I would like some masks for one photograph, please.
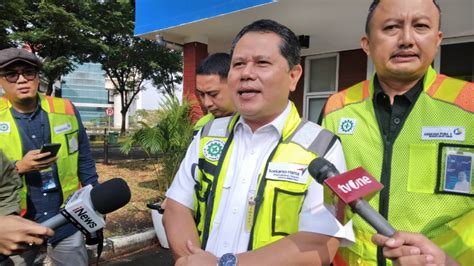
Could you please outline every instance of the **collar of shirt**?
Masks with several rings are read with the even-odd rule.
[[[18,112],[15,108],[11,108],[13,117],[19,119],[33,119],[38,115],[39,115],[42,109],[41,108],[41,104],[38,100],[38,103],[36,109],[31,113],[22,113]]]
[[[414,103],[417,99],[423,89],[423,85],[424,77],[422,77],[416,84],[405,93],[402,95],[398,95],[395,97],[402,97],[409,101],[410,104]],[[374,103],[376,106],[382,104],[384,97],[384,96],[388,97],[386,93],[383,90],[378,79],[377,75],[375,75],[374,82],[373,81],[374,87]]]
[[[287,105],[283,112],[279,115],[271,122],[257,129],[255,132],[260,131],[272,130],[271,129],[271,128],[275,129],[278,133],[279,136],[281,136],[287,118],[290,113],[291,109],[291,104],[289,100],[287,104]],[[245,127],[249,129],[250,129],[250,127],[245,121],[241,115],[239,119],[236,124],[234,133],[238,130],[240,130]]]

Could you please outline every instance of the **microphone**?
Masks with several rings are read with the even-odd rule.
[[[60,212],[60,213],[41,223],[41,225],[54,229],[58,228],[67,223],[71,223],[76,227],[84,234],[92,233],[104,227],[105,223],[103,215],[114,211],[124,206],[130,201],[131,193],[127,184],[122,178],[114,178],[96,186],[88,185],[82,188],[71,195],[67,201],[64,208]]]
[[[325,196],[325,202],[335,207],[335,215],[340,221],[344,219],[344,206],[349,205],[352,211],[360,216],[367,222],[379,233],[390,238],[396,231],[381,214],[374,210],[362,197],[373,196],[378,191],[382,189],[383,185],[376,181],[367,171],[360,167],[344,173],[341,175],[333,164],[323,158],[316,158],[309,164],[308,169],[309,172],[317,182],[324,186]]]

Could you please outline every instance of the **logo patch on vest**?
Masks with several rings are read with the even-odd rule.
[[[340,121],[338,129],[338,134],[343,134],[352,135],[354,132],[356,124],[356,120],[355,119],[347,118],[341,118]]]
[[[214,139],[209,141],[204,145],[203,152],[204,155],[208,160],[215,161],[219,159],[221,154],[224,147],[224,141],[223,141],[219,139]]]
[[[307,167],[306,165],[295,164],[283,163],[278,163],[270,162],[267,170],[266,177],[268,179],[276,180],[293,182],[302,184],[306,184],[309,175],[305,175]]]
[[[0,122],[0,133],[10,133],[10,123],[8,122]]]
[[[463,127],[422,127],[422,132],[421,136],[422,140],[447,140],[464,141],[465,139],[465,128]]]
[[[54,130],[56,134],[58,134],[66,132],[71,130],[72,129],[72,125],[69,123],[68,123],[54,127]]]

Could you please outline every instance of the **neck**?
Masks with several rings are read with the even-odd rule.
[[[390,99],[390,103],[393,104],[395,96],[404,94],[416,85],[416,84],[423,76],[419,78],[414,80],[401,80],[389,79],[385,79],[381,77],[378,77],[378,79],[383,91],[388,95]]]
[[[37,98],[32,98],[34,99],[24,99],[20,101],[12,102],[11,103],[14,109],[20,113],[31,113],[35,111],[37,107]]]

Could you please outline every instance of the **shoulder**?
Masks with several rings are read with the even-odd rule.
[[[469,112],[474,113],[474,83],[446,76],[440,74],[426,92],[431,98],[445,102],[459,107],[464,110]]]
[[[328,99],[324,108],[323,116],[325,116],[332,112],[342,109],[346,106],[352,104],[360,102],[365,100],[370,97],[370,90],[369,92],[370,80],[365,80],[332,95]]]
[[[303,120],[300,127],[294,134],[291,138],[291,142],[295,143],[312,152],[316,154],[321,157],[325,156],[325,155],[338,140],[339,138],[334,134],[328,130],[310,121]]]
[[[201,135],[203,137],[226,137],[230,133],[230,129],[237,119],[239,115],[235,115],[231,116],[216,118],[210,121],[202,128]]]

